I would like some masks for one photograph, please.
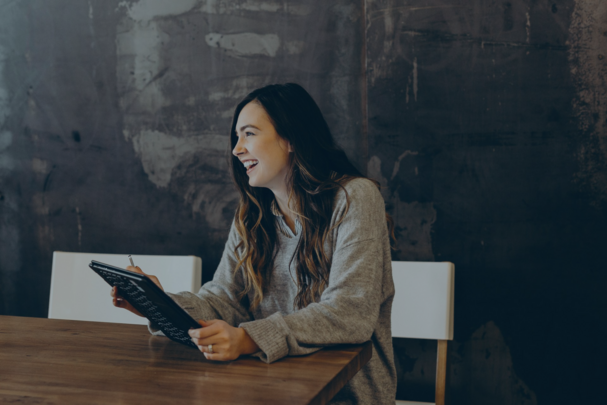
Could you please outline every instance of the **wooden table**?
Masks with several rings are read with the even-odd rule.
[[[146,326],[5,316],[0,316],[0,403],[39,404],[162,404],[166,403],[229,404],[325,404],[371,359],[371,342],[355,346],[341,346],[322,350],[309,356],[284,358],[272,364],[266,364],[255,358],[246,357],[230,362],[213,362],[206,359],[200,351],[172,342],[168,338],[151,336]]]

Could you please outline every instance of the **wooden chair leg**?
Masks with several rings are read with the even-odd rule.
[[[435,398],[435,405],[445,405],[446,403],[447,374],[448,370],[448,340],[437,340],[437,366],[436,375]]]

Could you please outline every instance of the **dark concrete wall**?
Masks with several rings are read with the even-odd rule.
[[[19,1],[0,0],[0,314],[46,317],[53,250],[145,254],[194,254],[203,258],[204,278],[209,280],[218,262],[236,201],[226,170],[227,134],[233,106],[250,90],[273,82],[297,81],[308,89],[320,105],[337,139],[358,167],[382,183],[384,196],[398,227],[398,260],[449,260],[456,264],[456,317],[450,369],[452,398],[456,404],[560,404],[597,402],[605,357],[605,263],[607,196],[607,3],[600,0],[469,0],[263,1],[259,0]],[[427,341],[395,341],[400,398],[431,399],[434,345]]]

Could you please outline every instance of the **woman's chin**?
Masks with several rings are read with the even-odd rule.
[[[255,180],[253,177],[249,177],[249,185],[252,187],[259,187],[260,185]]]

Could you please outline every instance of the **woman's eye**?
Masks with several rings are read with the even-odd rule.
[[[251,136],[255,134],[251,132],[245,132],[246,136]]]

